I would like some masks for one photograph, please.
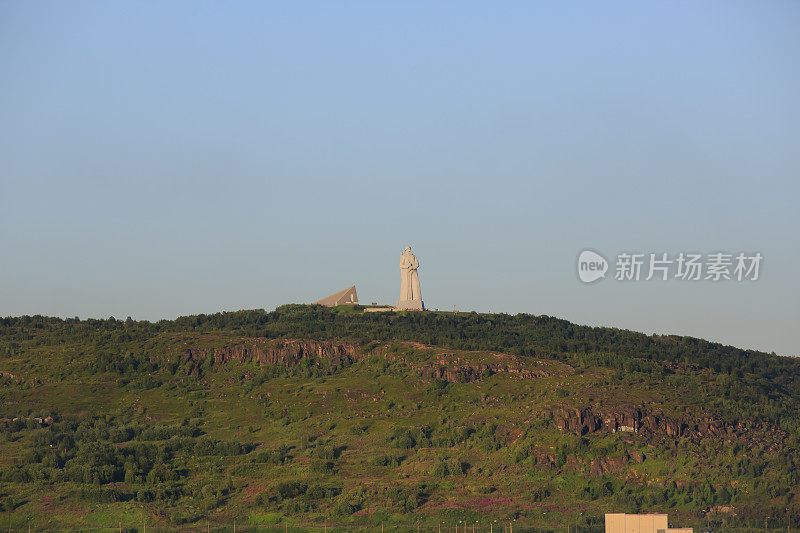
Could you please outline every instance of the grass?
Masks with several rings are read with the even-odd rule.
[[[68,529],[80,527],[149,527],[201,529],[226,525],[319,527],[323,523],[337,530],[378,525],[394,528],[460,523],[517,521],[516,531],[529,527],[555,528],[567,522],[598,527],[606,510],[669,512],[672,522],[697,525],[703,520],[699,511],[715,505],[735,507],[738,518],[721,510],[712,516],[731,530],[745,520],[760,521],[762,514],[797,504],[800,493],[786,467],[795,458],[797,435],[790,435],[776,448],[738,436],[743,452],[730,454],[732,442],[719,437],[696,439],[600,432],[583,437],[559,431],[548,413],[553,409],[589,406],[598,409],[629,405],[656,406],[665,414],[695,417],[726,414],[711,393],[719,378],[708,372],[686,370],[660,379],[643,372],[622,373],[609,367],[572,365],[544,358],[508,358],[518,368],[548,370],[549,376],[522,379],[510,372],[497,372],[469,382],[441,383],[418,369],[427,365],[484,365],[498,361],[493,351],[456,349],[394,341],[369,344],[372,355],[333,371],[321,366],[276,368],[250,363],[213,364],[198,377],[187,375],[179,353],[188,346],[208,350],[252,341],[225,331],[169,333],[118,342],[50,341],[32,329],[14,340],[14,353],[0,357],[0,369],[21,378],[3,383],[0,416],[24,419],[23,429],[0,423],[0,497],[13,529],[23,529],[30,518],[37,529]],[[101,427],[97,440],[122,453],[145,443],[166,451],[159,461],[176,479],[148,482],[146,473],[127,481],[121,465],[111,482],[62,480],[47,455],[55,453],[65,460],[92,448],[92,439],[80,440],[78,427]],[[151,370],[120,372],[94,368],[99,354],[110,349],[116,361],[130,352],[155,365]],[[103,433],[123,429],[196,428],[197,436],[144,439],[144,432],[117,443]],[[41,443],[53,430],[31,418],[55,413],[59,432],[77,441],[74,450],[64,454]],[[204,440],[247,447],[240,453],[201,453],[182,442]],[[591,474],[591,462],[619,458],[619,468],[607,474]],[[291,482],[305,486],[301,492],[280,494]],[[112,490],[119,501],[101,501]],[[16,471],[27,472],[28,480],[13,477]],[[710,486],[711,497],[702,495],[703,484]],[[275,459],[280,448],[287,450],[285,458]],[[30,457],[31,450],[42,450],[42,457]],[[644,453],[643,463],[628,459]]]

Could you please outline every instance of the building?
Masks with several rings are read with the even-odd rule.
[[[358,299],[355,285],[315,302],[317,304],[325,306],[332,307],[339,305],[358,305]]]
[[[665,514],[641,514],[607,513],[605,516],[605,533],[693,533],[693,528],[668,528],[668,516]]]

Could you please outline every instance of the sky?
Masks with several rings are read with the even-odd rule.
[[[429,309],[544,314],[582,324],[691,336],[784,355],[800,355],[800,221],[800,3],[792,1],[628,2],[202,2],[23,2],[0,0],[0,316],[31,314],[148,319],[313,302],[355,283],[361,303],[393,304],[399,293],[399,254],[409,244],[419,259],[422,294]],[[758,280],[615,280],[615,260],[621,252],[763,254]],[[587,285],[578,278],[577,257],[585,248],[600,252],[610,263],[606,278]]]

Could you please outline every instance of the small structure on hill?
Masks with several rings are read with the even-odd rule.
[[[314,303],[325,306],[332,307],[340,305],[358,305],[358,299],[355,285],[320,300]]]

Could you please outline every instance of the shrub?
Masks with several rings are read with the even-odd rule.
[[[400,465],[405,458],[405,456],[399,455],[382,455],[374,458],[372,462],[378,466],[383,466],[396,467]]]
[[[295,499],[287,502],[285,506],[285,510],[290,513],[294,513],[295,514],[308,512],[313,507],[310,503],[301,499]]]
[[[359,508],[347,501],[337,501],[332,510],[332,514],[335,516],[347,516],[352,514],[359,510]]]
[[[546,487],[542,487],[535,490],[532,495],[532,501],[537,502],[542,502],[551,495],[550,491]]]
[[[408,449],[416,447],[416,440],[413,435],[410,429],[406,428],[402,428],[395,431],[391,438],[392,442],[396,447]]]
[[[20,504],[13,496],[7,496],[0,499],[0,510],[9,512],[15,510]]]
[[[439,477],[454,476],[460,476],[464,475],[469,467],[469,464],[458,459],[454,458],[443,460],[439,460],[434,468],[432,475]]]
[[[349,430],[350,434],[357,435],[363,435],[369,428],[369,424],[363,422],[361,423],[357,423],[352,426]]]
[[[307,484],[297,481],[280,482],[276,488],[279,496],[283,499],[290,499],[305,494],[307,488]]]
[[[260,452],[253,457],[253,462],[278,465],[285,464],[292,461],[293,457],[289,455],[290,447],[286,445],[282,445],[273,450]]]
[[[319,446],[315,451],[315,455],[320,459],[328,460],[332,460],[336,459],[338,455],[335,447],[331,446]]]
[[[312,500],[316,500],[332,498],[338,496],[341,492],[341,490],[335,487],[324,486],[320,485],[313,485],[308,488],[306,492],[306,497]]]
[[[325,460],[316,459],[311,462],[310,468],[312,472],[318,474],[324,475],[332,473],[334,469],[333,463]]]

